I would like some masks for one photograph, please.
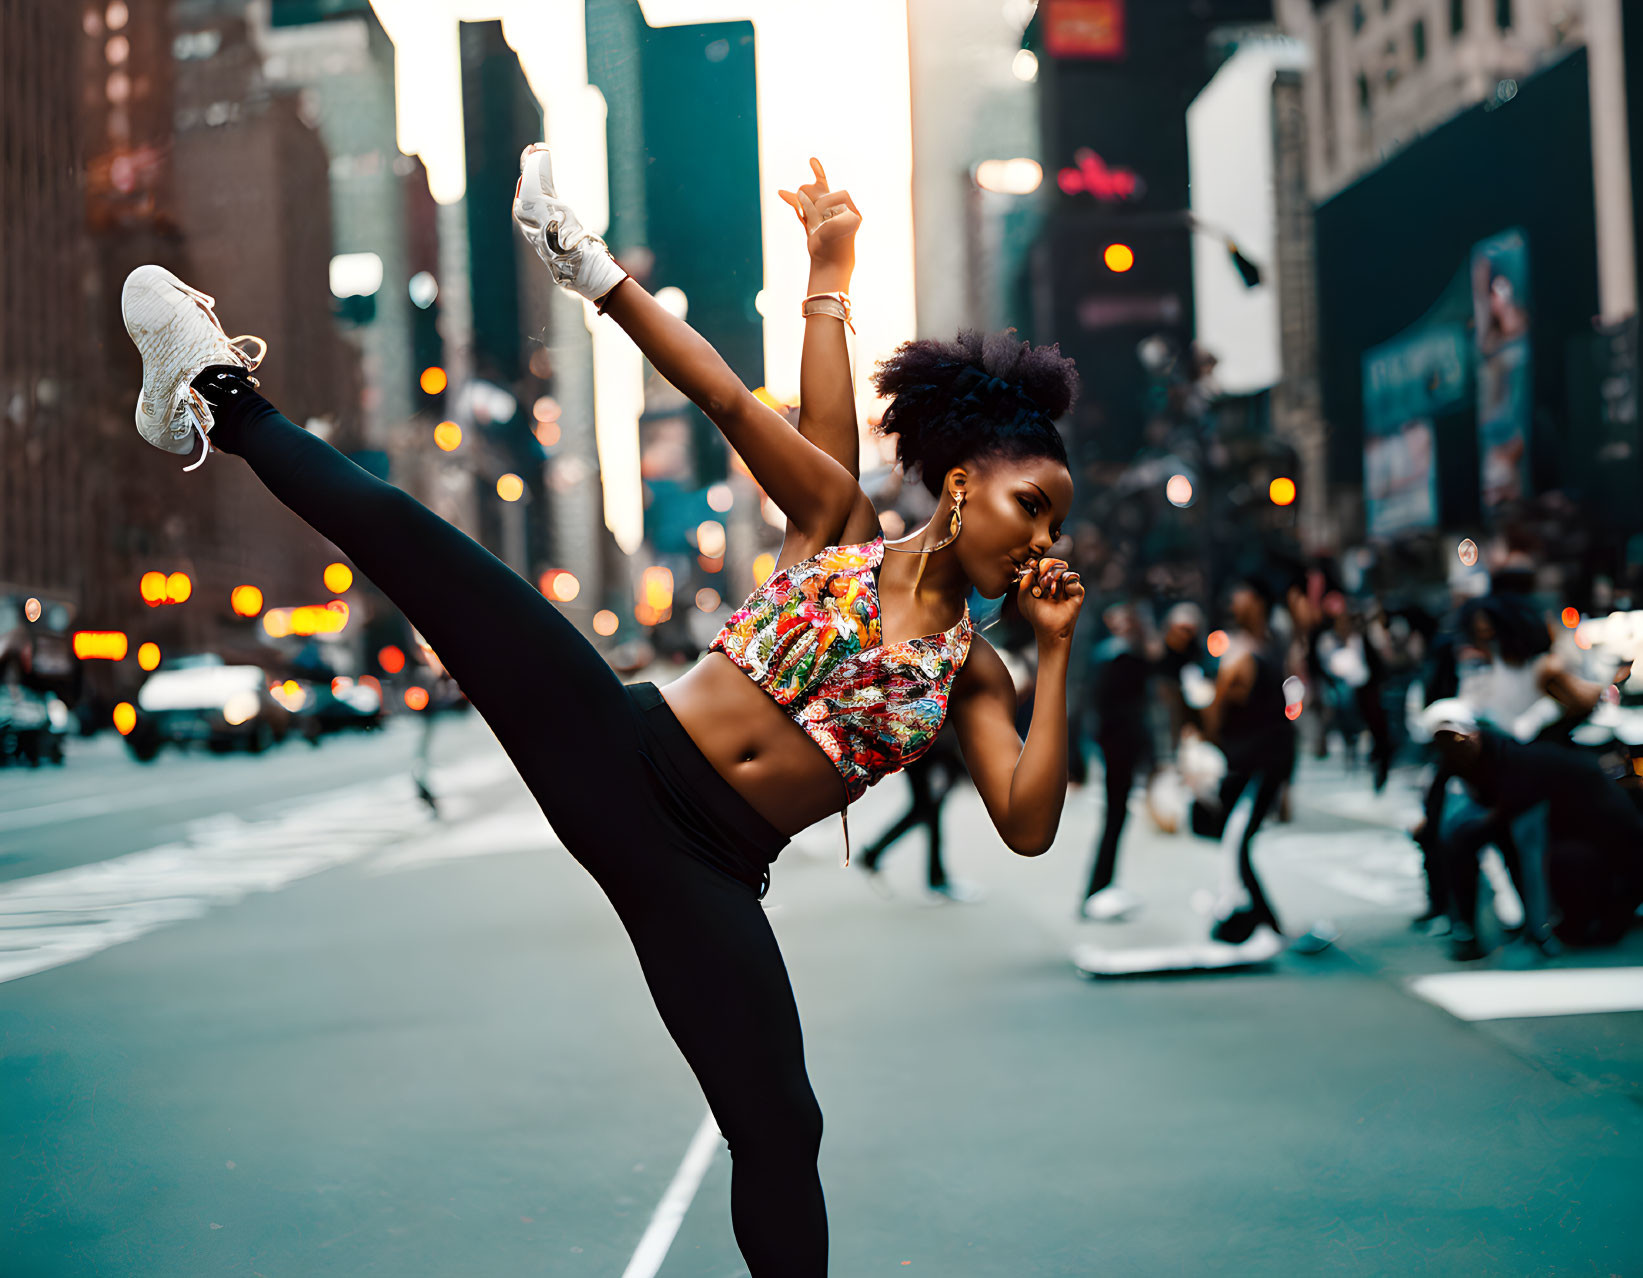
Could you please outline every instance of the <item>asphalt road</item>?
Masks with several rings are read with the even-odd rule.
[[[654,1013],[620,925],[589,879],[558,845],[482,724],[471,718],[446,725],[435,749],[439,820],[415,803],[408,778],[411,732],[283,747],[264,758],[170,757],[143,769],[106,740],[80,747],[64,770],[0,772],[0,1273],[10,1278],[122,1275],[612,1275],[627,1272],[703,1121],[706,1105]],[[837,829],[822,823],[782,854],[768,900],[804,1016],[810,1072],[827,1117],[822,1159],[836,1275],[1480,1275],[1643,1274],[1643,1012],[1464,1018],[1420,981],[1454,973],[1439,944],[1405,926],[1419,899],[1414,853],[1392,830],[1402,798],[1364,799],[1364,781],[1325,770],[1309,778],[1296,822],[1265,834],[1256,855],[1285,919],[1332,918],[1343,934],[1335,950],[1237,974],[1092,983],[1075,975],[1067,956],[1078,939],[1119,947],[1200,938],[1206,925],[1186,902],[1218,874],[1215,849],[1132,820],[1120,877],[1149,900],[1138,920],[1104,927],[1072,921],[1100,801],[1097,787],[1072,793],[1056,848],[1031,862],[1007,853],[968,788],[947,806],[950,867],[988,893],[975,905],[932,904],[921,895],[918,839],[886,860],[890,900],[837,864]],[[729,1159],[719,1143],[656,1272],[667,1278],[729,1278],[744,1273],[728,1225]],[[1643,931],[1618,952],[1560,959],[1551,970],[1643,980]],[[892,778],[852,811],[858,848],[897,815],[905,790]],[[1542,973],[1509,948],[1463,976],[1504,979],[1508,1001]]]

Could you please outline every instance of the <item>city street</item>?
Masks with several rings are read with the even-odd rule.
[[[399,718],[381,735],[284,746],[263,759],[168,754],[142,768],[108,735],[74,748],[64,770],[0,770],[0,1206],[6,1278],[93,1275],[620,1275],[727,1278],[746,1273],[729,1230],[729,1156],[717,1141],[698,1187],[686,1167],[706,1106],[651,1007],[624,933],[591,881],[561,849],[477,716],[441,724],[434,750],[438,821],[415,800],[408,774],[416,727]],[[1071,791],[1056,847],[1036,861],[1008,854],[967,786],[946,809],[952,873],[987,890],[975,905],[930,904],[918,890],[924,851],[918,834],[886,858],[889,900],[838,864],[836,822],[804,832],[777,862],[769,904],[804,1016],[810,1072],[827,1119],[822,1158],[836,1275],[1491,1274],[1643,1273],[1635,1206],[1643,1155],[1643,1012],[1461,1019],[1420,994],[1417,978],[1461,970],[1406,922],[1421,906],[1416,853],[1395,831],[1413,773],[1371,801],[1365,776],[1310,764],[1294,823],[1265,832],[1255,854],[1288,927],[1329,917],[1343,933],[1335,949],[1245,973],[1097,982],[1077,977],[1067,957],[1079,939],[1115,947],[1201,938],[1206,926],[1187,899],[1216,880],[1214,847],[1154,833],[1137,801],[1119,873],[1149,904],[1133,923],[1100,926],[1073,922],[1099,806],[1099,785]],[[852,810],[858,848],[897,815],[906,787],[892,777]],[[1618,981],[1640,980],[1643,932],[1617,953],[1565,956],[1550,968],[1612,967]],[[1513,949],[1467,969],[1465,978],[1534,979]],[[652,1228],[664,1199],[685,1211],[675,1238]]]

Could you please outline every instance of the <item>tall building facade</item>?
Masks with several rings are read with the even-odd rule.
[[[1568,48],[1584,42],[1583,4],[1570,0],[1289,0],[1281,5],[1287,28],[1311,46],[1314,67],[1304,86],[1310,129],[1309,169],[1314,197],[1323,200],[1457,113],[1490,100],[1509,101],[1524,78]]]

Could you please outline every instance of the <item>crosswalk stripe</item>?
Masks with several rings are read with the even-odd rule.
[[[0,884],[0,982],[14,980],[87,957],[171,923],[200,916],[214,906],[232,903],[253,892],[266,892],[355,859],[424,828],[429,818],[411,794],[408,779],[395,777],[327,792],[275,819],[255,823],[229,814],[189,823],[184,839],[101,861]],[[505,756],[488,755],[435,771],[435,782],[442,791],[453,794],[492,785],[513,773]]]

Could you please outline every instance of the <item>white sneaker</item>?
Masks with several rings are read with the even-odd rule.
[[[184,470],[197,469],[211,449],[206,434],[215,421],[210,406],[190,383],[206,366],[235,365],[250,371],[260,365],[268,347],[261,338],[247,335],[229,339],[214,313],[214,298],[188,286],[165,268],[150,264],[137,267],[125,280],[121,303],[124,323],[143,360],[143,382],[135,413],[136,426],[147,443],[166,451],[181,454],[191,452],[196,432],[204,445],[199,459]],[[239,348],[242,342],[256,342],[259,348],[253,358]]]
[[[591,302],[597,302],[628,274],[614,259],[603,239],[586,231],[573,211],[555,192],[549,150],[545,144],[535,143],[525,148],[521,156],[521,173],[513,206],[513,218],[548,267],[555,281]]]
[[[1112,885],[1093,894],[1084,901],[1081,911],[1083,918],[1092,921],[1121,921],[1139,910],[1143,903],[1142,899],[1122,887]]]

